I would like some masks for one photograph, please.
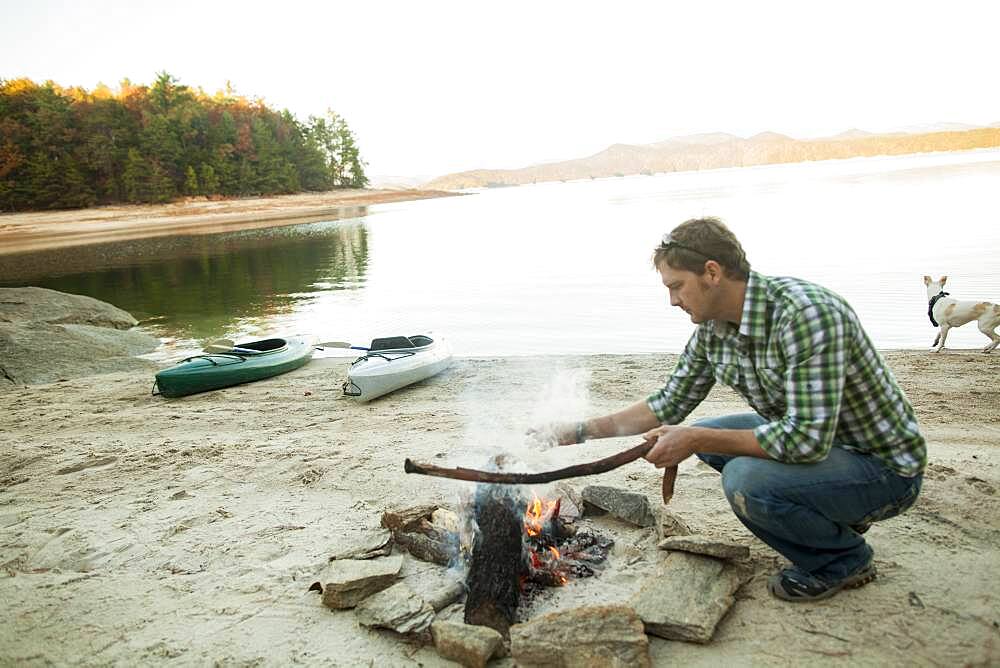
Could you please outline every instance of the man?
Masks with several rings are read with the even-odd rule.
[[[900,514],[912,505],[920,490],[927,451],[910,404],[846,301],[823,287],[798,279],[766,277],[751,270],[739,241],[717,217],[688,220],[666,235],[652,259],[670,296],[670,304],[686,311],[697,327],[664,388],[620,412],[556,428],[556,438],[562,446],[595,438],[640,434],[657,441],[645,458],[659,468],[675,467],[693,453],[722,474],[722,486],[735,514],[752,533],[791,561],[791,566],[768,579],[769,592],[787,601],[821,600],[845,588],[858,587],[876,578],[873,551],[862,536],[870,523]],[[692,426],[677,426],[705,397],[716,381],[735,388],[756,412],[701,420]]]

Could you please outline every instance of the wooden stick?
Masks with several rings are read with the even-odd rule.
[[[643,457],[655,443],[655,439],[640,444],[623,452],[595,461],[547,472],[535,473],[493,472],[464,468],[447,468],[413,462],[407,458],[404,464],[405,472],[483,483],[504,484],[541,484],[564,479],[600,474],[614,469]]]

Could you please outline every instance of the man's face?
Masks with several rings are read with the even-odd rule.
[[[681,308],[690,316],[693,323],[698,324],[715,318],[712,296],[712,286],[706,278],[707,274],[698,275],[692,272],[671,267],[664,261],[659,264],[658,269],[664,285],[668,290],[671,305]]]

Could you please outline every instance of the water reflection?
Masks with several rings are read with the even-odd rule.
[[[89,296],[114,304],[142,320],[150,320],[158,333],[175,338],[198,339],[218,337],[237,322],[248,320],[265,320],[292,311],[303,294],[331,290],[349,290],[363,286],[368,266],[368,232],[366,226],[356,220],[319,223],[220,234],[149,239],[5,256],[0,269],[0,285],[32,285]]]

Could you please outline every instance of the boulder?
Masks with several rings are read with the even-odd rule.
[[[632,608],[620,605],[585,607],[546,614],[510,628],[511,641],[510,652],[515,664],[523,668],[539,667],[574,668],[580,666],[597,668],[612,667],[651,667],[648,639],[643,629],[643,623]]]
[[[503,639],[499,632],[487,627],[444,621],[434,621],[431,626],[431,631],[437,653],[442,657],[472,668],[483,668],[503,644]]]
[[[662,563],[656,575],[651,577],[633,597],[630,602],[644,624],[646,632],[670,640],[678,640],[706,643],[710,641],[718,623],[734,603],[734,594],[743,582],[735,568],[718,559],[682,552],[673,552]]]
[[[582,493],[582,497],[585,502],[603,510],[617,517],[640,527],[648,527],[655,526],[657,522],[648,499],[645,495],[607,486],[587,486]]]
[[[0,322],[32,322],[52,324],[81,324],[121,330],[127,330],[138,324],[137,320],[125,311],[105,302],[87,296],[70,294],[39,287],[22,287],[20,288],[0,288]]]
[[[0,288],[0,391],[30,384],[53,382],[58,380],[103,373],[139,370],[155,370],[156,364],[133,356],[153,351],[159,343],[156,338],[138,330],[125,331],[136,324],[136,320],[126,312],[111,305],[89,297],[68,294],[41,288]]]

